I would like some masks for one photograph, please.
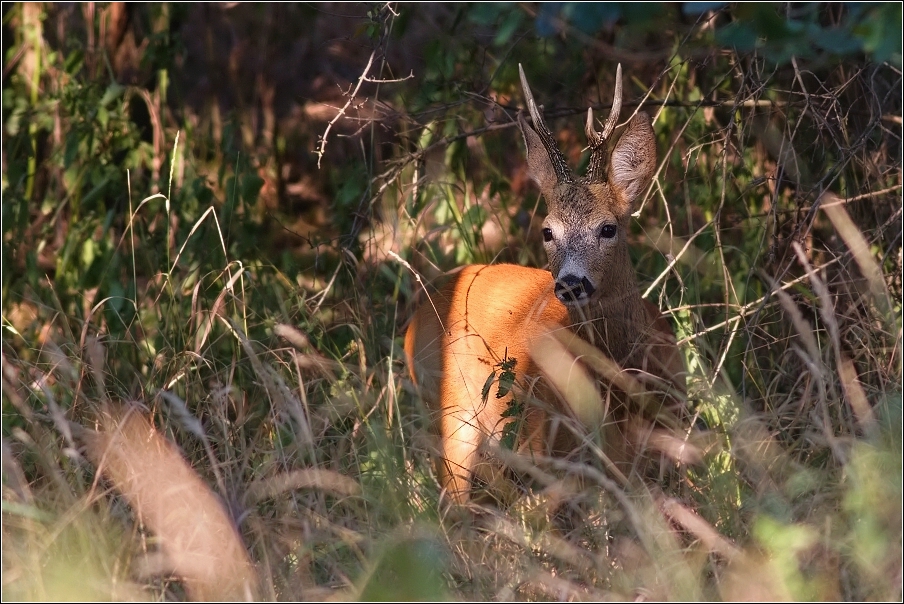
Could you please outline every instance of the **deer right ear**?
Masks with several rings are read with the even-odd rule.
[[[558,181],[558,175],[541,138],[534,129],[524,119],[519,112],[518,117],[519,124],[525,143],[529,174],[549,203],[551,197],[550,193]]]
[[[640,112],[630,122],[617,144],[611,156],[609,175],[610,183],[621,192],[623,201],[628,206],[624,209],[628,214],[635,207],[639,196],[649,185],[656,168],[656,152],[655,135],[652,128],[650,117],[645,112]]]

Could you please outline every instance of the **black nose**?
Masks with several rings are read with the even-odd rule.
[[[566,303],[579,301],[591,297],[596,290],[586,277],[579,278],[573,275],[567,275],[557,280],[555,287],[555,293],[558,299]]]

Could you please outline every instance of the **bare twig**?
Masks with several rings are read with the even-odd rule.
[[[321,166],[321,160],[325,152],[329,133],[333,126],[345,113],[355,99],[359,91],[361,86],[367,79],[367,75],[371,69],[376,52],[376,48],[371,54],[368,60],[367,64],[358,80],[354,89],[350,94],[345,104],[327,125],[323,134],[320,139],[320,143],[316,152],[318,157],[317,165],[319,170]]]

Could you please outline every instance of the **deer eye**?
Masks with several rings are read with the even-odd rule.
[[[612,238],[616,235],[617,229],[616,225],[608,224],[602,226],[599,232],[599,237],[608,239]]]
[[[548,228],[543,228],[542,233],[544,241],[544,242],[548,242],[552,241],[553,237],[553,234],[551,229],[547,227]]]

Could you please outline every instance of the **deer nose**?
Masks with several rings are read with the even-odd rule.
[[[578,278],[577,276],[569,274],[557,280],[555,287],[555,293],[558,299],[564,303],[572,303],[586,300],[592,296],[595,291],[594,287],[589,280],[585,277]]]

